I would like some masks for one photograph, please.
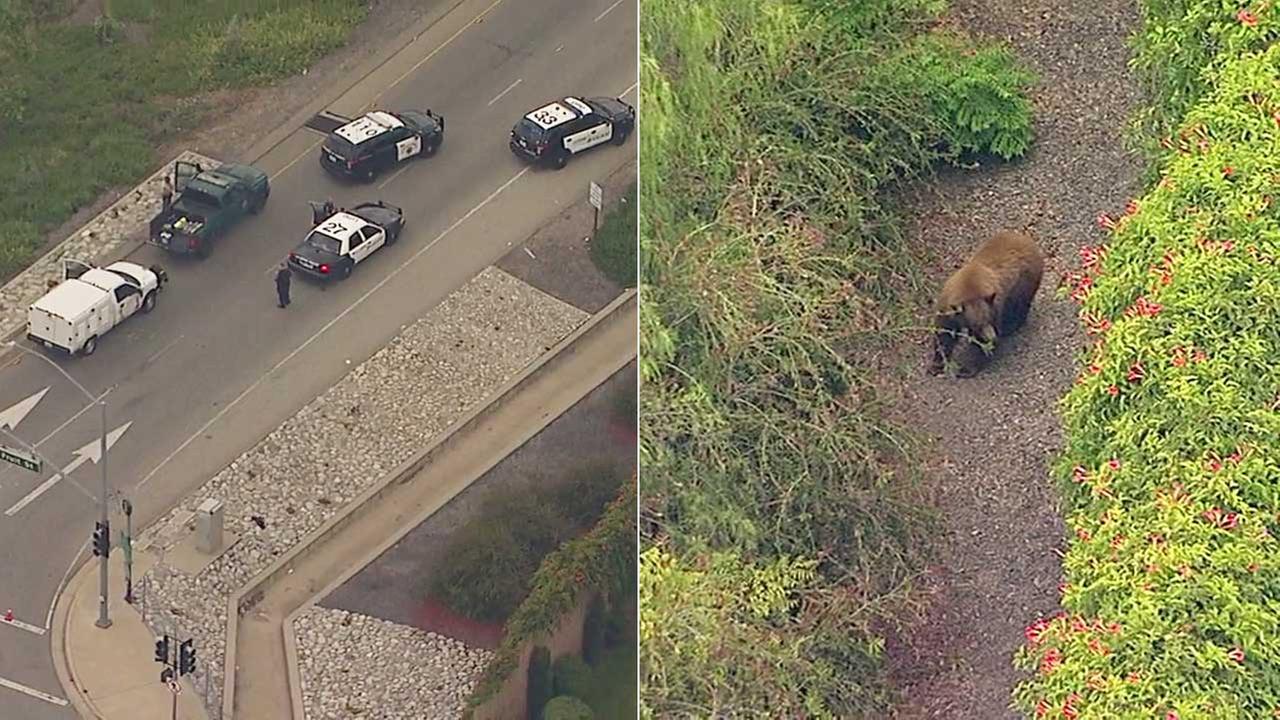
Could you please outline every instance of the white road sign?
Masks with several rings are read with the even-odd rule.
[[[590,182],[590,203],[598,210],[602,209],[602,188],[594,182]]]

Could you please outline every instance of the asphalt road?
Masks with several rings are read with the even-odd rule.
[[[54,360],[93,394],[105,393],[109,430],[129,425],[107,455],[112,492],[133,500],[135,529],[152,520],[379,348],[400,330],[550,219],[562,206],[585,198],[589,181],[602,178],[637,152],[634,137],[623,147],[605,146],[571,162],[565,171],[527,169],[505,147],[509,129],[522,112],[567,93],[622,95],[636,103],[636,0],[467,1],[430,28],[415,46],[357,84],[329,109],[350,117],[375,98],[380,108],[427,107],[446,116],[446,140],[439,153],[362,187],[327,178],[317,163],[319,135],[301,128],[255,163],[272,175],[272,194],[265,211],[229,235],[205,262],[173,258],[148,245],[129,256],[133,262],[165,265],[171,279],[154,313],[133,318],[106,336],[93,357]],[[0,357],[0,412],[47,388],[40,401],[12,432],[53,466],[38,475],[7,465],[0,469],[0,614],[11,608],[17,620],[37,630],[46,627],[54,595],[86,543],[97,515],[98,468],[88,460],[19,510],[12,509],[99,435],[99,412],[47,362],[12,350]],[[277,309],[271,272],[311,224],[307,202],[327,196],[347,205],[378,197],[406,209],[407,227],[398,244],[378,251],[346,281],[323,291],[295,275],[292,306]],[[72,710],[35,697],[14,685],[62,698],[50,659],[47,635],[0,623],[0,715],[6,720],[60,720],[74,717]]]

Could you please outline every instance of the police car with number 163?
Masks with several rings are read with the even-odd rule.
[[[434,155],[442,143],[444,134],[444,117],[428,109],[423,111],[407,110],[396,112],[376,111],[370,112],[333,130],[325,140],[321,148],[320,163],[324,169],[334,175],[371,182],[379,173],[409,160]]]

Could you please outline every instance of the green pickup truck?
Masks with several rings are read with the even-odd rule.
[[[259,212],[266,203],[270,193],[268,176],[259,169],[246,165],[226,163],[212,170],[206,170],[194,163],[179,160],[174,167],[175,200],[167,210],[163,210],[150,221],[149,242],[176,254],[192,254],[202,259],[208,256],[213,243],[246,215]]]

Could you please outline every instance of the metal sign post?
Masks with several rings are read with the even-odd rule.
[[[132,583],[132,558],[131,523],[132,505],[128,499],[122,499],[121,503],[123,512],[125,516],[125,529],[122,534],[121,545],[124,554],[125,574],[125,602],[133,605],[134,601]]]
[[[598,232],[599,226],[599,217],[602,206],[602,187],[593,181],[590,184],[590,201],[594,209],[593,233]]]

